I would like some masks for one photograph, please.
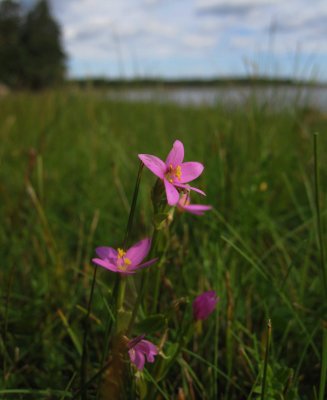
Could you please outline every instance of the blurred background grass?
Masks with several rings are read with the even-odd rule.
[[[123,238],[138,165],[137,153],[150,153],[164,159],[176,138],[185,144],[186,161],[196,160],[204,163],[206,169],[196,185],[207,193],[206,199],[194,194],[193,201],[210,203],[215,209],[202,218],[186,215],[182,217],[172,238],[166,268],[169,291],[163,291],[161,311],[169,308],[176,299],[187,296],[191,299],[202,290],[215,289],[221,299],[216,315],[204,322],[202,334],[198,333],[160,386],[169,399],[182,394],[189,398],[226,399],[258,398],[263,361],[267,318],[272,320],[272,341],[267,380],[270,399],[314,399],[319,390],[322,356],[322,323],[326,324],[326,306],[323,296],[315,215],[313,161],[313,132],[320,132],[318,148],[323,230],[326,226],[326,115],[309,109],[291,107],[278,110],[251,102],[240,108],[217,106],[180,106],[169,103],[136,103],[108,100],[100,92],[67,90],[29,94],[10,94],[0,100],[0,174],[1,306],[1,385],[4,398],[68,398],[77,384],[81,349],[82,325],[93,267],[90,262],[97,245],[119,246]],[[103,270],[98,275],[91,331],[91,359],[94,369],[101,358],[106,321],[110,313],[109,292],[114,276]],[[150,190],[155,178],[144,170],[133,233],[133,240],[151,234],[151,213]]]

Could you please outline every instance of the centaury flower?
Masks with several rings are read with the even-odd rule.
[[[182,188],[180,189],[194,190],[204,195],[204,192],[196,188],[189,186],[187,183],[194,180],[202,173],[204,166],[198,162],[183,162],[184,156],[184,147],[182,141],[176,140],[173,145],[173,147],[169,153],[165,162],[153,155],[143,154],[138,155],[140,159],[149,170],[153,172],[156,176],[162,180],[164,184],[168,202],[171,206],[176,205],[179,199],[179,193],[177,189]]]
[[[92,262],[111,271],[120,273],[126,275],[135,273],[139,269],[144,268],[152,264],[158,260],[156,258],[142,263],[143,259],[147,257],[151,247],[151,240],[147,238],[140,241],[131,247],[126,251],[120,248],[116,249],[109,247],[100,247],[96,248],[96,253],[99,258],[93,258]]]
[[[197,215],[203,215],[205,211],[212,209],[213,208],[209,205],[191,204],[190,201],[190,197],[189,193],[183,193],[180,197],[178,202],[177,205],[178,210],[182,212],[188,212]]]
[[[203,320],[207,319],[209,315],[213,312],[219,299],[216,294],[215,291],[207,291],[196,297],[194,301],[193,302],[193,316],[196,321],[199,320]]]
[[[158,354],[158,350],[156,346],[148,340],[144,340],[144,334],[129,341],[127,345],[128,349],[129,356],[132,363],[136,366],[138,370],[143,370],[145,361],[152,363],[154,362],[154,357]]]

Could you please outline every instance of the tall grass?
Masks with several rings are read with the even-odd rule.
[[[182,140],[186,150],[186,159],[202,161],[206,168],[197,185],[207,192],[207,201],[215,210],[201,218],[183,215],[169,241],[169,256],[165,262],[165,279],[161,282],[160,313],[170,309],[170,337],[166,338],[162,354],[167,357],[173,352],[173,336],[177,335],[180,315],[187,311],[187,301],[203,290],[214,288],[221,299],[216,314],[206,321],[174,363],[164,379],[155,381],[155,369],[146,370],[144,378],[159,398],[248,399],[309,399],[322,396],[326,366],[326,337],[321,326],[326,326],[326,304],[322,288],[320,250],[326,239],[326,187],[327,171],[323,156],[326,152],[326,116],[313,111],[291,108],[278,111],[251,103],[239,110],[221,107],[179,107],[173,104],[133,103],[109,101],[97,93],[50,92],[37,95],[24,94],[12,95],[0,100],[0,211],[1,357],[0,396],[6,399],[71,399],[80,387],[79,372],[83,341],[83,329],[94,266],[90,262],[96,245],[119,246],[123,240],[138,167],[137,153],[149,153],[164,158],[176,138]],[[99,269],[89,319],[87,373],[92,377],[103,365],[107,334],[113,315],[111,298],[115,277]],[[150,173],[143,171],[131,240],[149,235],[151,227],[150,189],[154,182]],[[314,131],[320,131],[316,172],[319,176],[319,236],[316,221],[315,158],[312,149]],[[268,318],[272,323],[269,357],[265,362]],[[96,398],[92,391],[100,380],[97,375],[90,387],[89,398]],[[135,301],[135,287],[128,287],[130,305]]]

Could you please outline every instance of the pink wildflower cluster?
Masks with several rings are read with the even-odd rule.
[[[203,171],[204,167],[200,162],[184,162],[184,147],[182,141],[176,140],[165,161],[165,162],[153,155],[145,154],[139,154],[140,159],[148,169],[156,175],[163,182],[167,199],[168,205],[176,207],[179,212],[188,212],[197,215],[202,215],[213,207],[207,205],[191,204],[190,197],[190,192],[194,191],[199,193],[205,195],[203,191],[197,188],[190,186],[189,183],[199,177]],[[97,247],[96,250],[97,257],[92,259],[93,263],[106,269],[112,272],[118,273],[123,276],[135,274],[137,270],[150,266],[156,262],[158,258],[153,258],[149,260],[145,261],[151,249],[151,239],[145,238],[127,249],[121,248],[115,249],[111,247]],[[127,343],[127,347],[130,360],[138,370],[143,370],[145,362],[154,362],[154,358],[158,353],[157,347],[149,341],[144,339],[145,335],[141,335],[131,340]],[[218,301],[215,291],[209,291],[202,294],[195,299],[193,303],[193,314],[194,320],[205,320],[213,311]]]

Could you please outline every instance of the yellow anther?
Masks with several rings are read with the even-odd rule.
[[[126,253],[123,249],[119,248],[117,250],[118,254],[118,258],[122,258]]]
[[[178,165],[175,170],[175,175],[179,181],[181,178],[181,174],[182,176],[181,170],[181,166]]]
[[[171,163],[168,168],[168,170],[165,175],[166,179],[171,183],[175,182],[174,181],[174,178],[177,178],[180,182],[182,174],[181,168],[182,167],[178,165],[175,169]]]
[[[124,264],[128,266],[129,265],[131,264],[131,260],[127,258],[124,258]]]

